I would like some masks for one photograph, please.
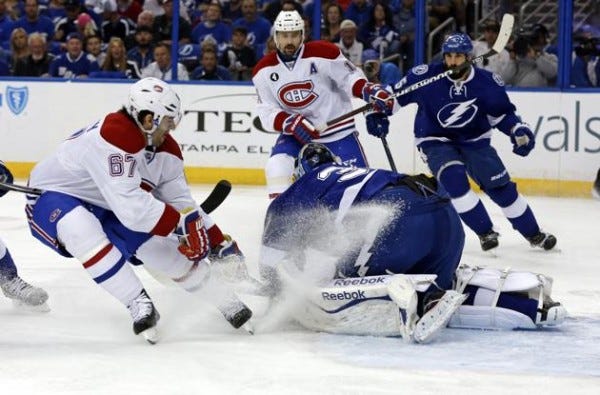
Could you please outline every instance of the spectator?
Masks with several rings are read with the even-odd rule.
[[[21,27],[29,34],[36,32],[43,34],[48,41],[54,38],[54,25],[51,19],[45,16],[41,15],[39,11],[38,0],[25,0],[24,7],[25,14],[15,22],[14,27]]]
[[[135,41],[137,45],[130,49],[127,55],[128,59],[135,62],[140,70],[141,70],[148,66],[154,59],[153,50],[154,52],[153,39],[153,33],[152,29],[146,26],[137,27],[135,34]]]
[[[163,43],[157,43],[154,49],[154,57],[155,61],[151,63],[145,68],[142,71],[142,78],[153,77],[166,81],[172,80],[170,45]],[[177,78],[182,81],[189,80],[189,75],[184,65],[178,62],[177,65]]]
[[[154,16],[151,12],[147,10],[143,10],[138,16],[136,22],[136,26],[135,30],[130,32],[129,36],[126,38],[125,42],[126,48],[130,49],[137,45],[136,38],[135,36],[137,31],[142,27],[146,27],[150,30],[153,35],[154,31]]]
[[[90,72],[98,71],[99,67],[94,57],[85,53],[82,48],[82,37],[77,33],[71,33],[66,38],[66,48],[67,52],[57,57],[50,64],[49,71],[50,77],[55,77],[68,79],[83,78],[87,78]]]
[[[599,33],[590,25],[584,25],[573,34],[573,39],[576,44],[574,47],[574,57],[571,69],[571,86],[580,87],[589,87],[596,86],[597,82],[597,77],[595,74],[595,69],[598,62],[598,51],[597,46]]]
[[[161,16],[165,14],[165,10],[161,4],[161,0],[144,0],[143,5],[143,10],[147,10],[151,12],[155,17]],[[180,0],[180,17],[184,18],[190,24],[191,20],[186,6],[185,5],[183,0]]]
[[[205,38],[209,36],[213,38],[221,49],[225,47],[232,37],[232,31],[230,26],[221,21],[221,6],[217,3],[212,3],[208,5],[202,17],[203,21],[196,26],[192,31],[191,35],[191,39],[194,44],[200,44]]]
[[[10,37],[10,50],[11,60],[9,64],[10,69],[14,71],[17,62],[21,59],[25,58],[29,55],[28,40],[27,42],[28,37],[25,29],[19,27],[14,29],[13,30]]]
[[[429,26],[430,30],[433,30],[447,19],[452,17],[452,0],[427,0],[427,12],[429,19]]]
[[[325,8],[324,17],[324,25],[322,30],[321,28],[321,39],[333,42],[336,42],[340,40],[340,36],[341,24],[343,17],[343,9],[339,4],[335,3],[331,3]]]
[[[346,58],[348,58],[354,65],[359,66],[362,64],[362,55],[364,48],[363,43],[357,40],[357,26],[352,20],[346,19],[340,23],[340,39],[337,45]]]
[[[371,48],[378,52],[385,57],[398,53],[400,49],[399,33],[393,28],[392,14],[389,8],[385,5],[377,2],[371,9],[370,17],[363,26],[360,36],[367,47]]]
[[[473,56],[479,56],[490,51],[498,36],[500,28],[500,23],[494,19],[488,19],[483,22],[483,41],[474,41],[473,43],[474,51]],[[507,72],[508,64],[511,62],[510,55],[506,49],[504,49],[499,53],[486,59],[485,59],[483,63],[478,63],[478,66],[484,69],[499,75],[506,81],[508,77]]]
[[[173,0],[160,0],[164,13],[164,14],[155,17],[153,29],[154,29],[154,36],[155,40],[171,45],[172,44],[171,40],[173,25]],[[179,44],[191,43],[191,24],[181,16],[178,18],[179,26],[178,34]]]
[[[105,48],[99,35],[97,34],[84,38],[85,50],[89,56],[93,57],[97,64],[99,65],[103,64],[106,56]]]
[[[349,19],[354,21],[359,28],[361,28],[367,22],[371,15],[371,7],[367,0],[352,0],[352,3],[348,7],[344,15],[345,19]]]
[[[193,70],[191,77],[192,80],[222,80],[226,81],[231,80],[231,76],[229,72],[225,67],[218,65],[217,60],[217,56],[216,52],[212,51],[203,51],[201,57],[200,66]]]
[[[118,37],[112,37],[109,42],[106,56],[101,68],[102,71],[111,72],[122,72],[124,78],[133,79],[139,79],[141,74],[136,62],[126,58],[126,51],[124,43],[122,39]]]
[[[10,70],[7,62],[1,59],[0,60],[0,76],[9,76],[10,74]]]
[[[75,22],[77,29],[78,33],[84,38],[84,41],[87,37],[94,36],[100,36],[100,32],[94,20],[89,14],[82,12],[78,16]]]
[[[7,10],[6,4],[6,0],[0,0],[0,47],[6,43],[10,40],[10,33],[12,32],[14,21],[11,16]]]
[[[66,38],[70,33],[74,33],[78,32],[76,20],[80,13],[81,4],[79,0],[65,0],[65,6],[66,16],[58,21],[55,26],[55,33],[54,38],[56,41],[65,42]]]
[[[256,0],[242,0],[242,9],[243,17],[238,19],[233,23],[233,27],[243,27],[248,31],[247,39],[248,45],[252,46],[256,51],[259,46],[265,44],[270,35],[271,29],[271,23],[266,18],[262,17],[258,14]]]
[[[233,30],[231,45],[226,48],[221,59],[221,65],[228,69],[233,77],[232,79],[234,80],[243,81],[250,80],[252,75],[252,69],[256,63],[256,55],[254,50],[246,44],[247,32],[245,28],[241,27],[238,27]]]
[[[304,9],[300,4],[293,0],[275,0],[263,3],[265,4],[262,14],[269,22],[272,25],[280,11],[291,11],[296,10],[300,15],[304,15]]]
[[[40,33],[34,32],[29,35],[28,40],[28,46],[30,54],[25,58],[19,60],[16,64],[14,72],[14,76],[23,77],[49,77],[49,66],[54,57],[54,56],[47,51],[47,44],[45,36]]]
[[[364,50],[362,61],[362,68],[369,82],[380,84],[392,88],[400,81],[402,74],[397,65],[391,62],[381,62],[377,53],[371,49]]]
[[[222,6],[222,21],[227,24],[231,25],[234,21],[243,16],[242,11],[241,4],[242,6],[242,0],[229,0],[231,1],[224,2]]]
[[[549,80],[556,78],[557,72],[557,60],[555,55],[538,53],[532,44],[530,36],[523,35],[519,35],[513,44],[514,59],[508,65],[506,71],[507,78],[505,82],[509,85],[524,87],[544,87],[549,85]]]
[[[47,5],[44,9],[39,12],[51,19],[52,23],[56,27],[57,23],[63,18],[66,17],[66,12],[63,0],[50,0]],[[53,36],[47,38],[47,43],[55,36],[53,31]]]
[[[119,37],[124,41],[134,30],[128,19],[121,17],[117,11],[117,5],[116,0],[103,0],[101,7],[102,8],[96,9],[96,12],[102,11],[103,19],[101,26],[101,33],[103,40],[107,44],[112,37]]]
[[[143,10],[141,4],[136,0],[117,0],[117,4],[118,8],[117,10],[119,15],[128,21],[133,22],[137,20],[140,14]]]

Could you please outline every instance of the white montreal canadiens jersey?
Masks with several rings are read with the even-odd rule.
[[[353,110],[351,99],[356,82],[366,79],[362,71],[344,57],[337,46],[323,41],[313,41],[305,44],[301,49],[297,59],[290,68],[274,53],[267,54],[257,65],[254,70],[253,82],[258,94],[258,102],[257,111],[264,128],[268,130],[282,131],[283,119],[292,114],[301,114],[317,127],[324,125],[329,121]],[[349,118],[321,132],[325,138],[316,141],[327,141],[336,140],[353,132],[355,128],[353,119]]]
[[[174,229],[179,219],[177,211],[184,207],[195,206],[183,174],[183,165],[179,148],[174,140],[169,136],[149,163],[144,149],[145,139],[135,124],[120,113],[112,113],[104,119],[77,132],[61,144],[53,154],[36,165],[30,176],[29,185],[39,189],[61,192],[114,212],[118,219],[129,229],[142,232],[153,232],[159,228],[156,234],[166,235]]]

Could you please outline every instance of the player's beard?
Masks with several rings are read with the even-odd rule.
[[[463,67],[457,71],[453,72],[449,77],[454,80],[459,80],[461,79],[470,71],[471,65],[467,64],[460,65],[454,66],[448,66],[444,61],[443,65],[445,70],[449,70],[454,68],[456,67]]]

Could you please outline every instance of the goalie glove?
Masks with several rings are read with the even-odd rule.
[[[187,257],[190,261],[198,261],[206,258],[209,252],[209,240],[202,218],[197,210],[193,210],[182,213],[178,226],[174,232],[179,236],[180,244],[178,248],[179,252]]]
[[[12,184],[14,180],[12,174],[8,168],[6,167],[2,161],[0,161],[0,182],[6,183],[8,184]],[[9,191],[4,189],[0,189],[0,197],[4,196],[4,195]]]
[[[527,125],[523,124],[517,124],[513,130],[510,136],[513,147],[513,152],[518,155],[524,157],[528,155],[535,146],[535,137],[533,133]]]
[[[283,127],[283,133],[294,136],[297,141],[304,145],[311,142],[314,138],[315,139],[319,138],[319,134],[317,130],[313,124],[306,118],[299,114],[293,114],[288,117],[284,120]]]
[[[388,118],[385,114],[376,112],[372,112],[365,115],[366,122],[366,126],[368,133],[374,136],[379,138],[386,137],[389,131],[389,125],[390,123]]]
[[[366,83],[362,90],[363,100],[367,102],[372,104],[373,111],[378,113],[382,113],[388,116],[393,114],[394,100],[392,95],[379,84],[370,83]]]

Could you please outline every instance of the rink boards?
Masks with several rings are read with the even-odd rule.
[[[536,148],[528,157],[522,158],[513,154],[509,138],[500,132],[494,133],[493,144],[499,152],[513,178],[517,180],[523,192],[557,196],[587,196],[600,163],[600,116],[595,109],[600,97],[600,93],[578,93],[512,91],[508,92],[523,120],[530,124],[536,135]],[[204,183],[226,178],[237,184],[265,184],[263,169],[277,135],[262,126],[256,114],[256,95],[251,85],[181,83],[174,85],[182,99],[183,120],[174,134],[181,146],[186,163],[186,171],[190,182]],[[121,83],[2,80],[0,84],[0,138],[2,142],[1,159],[9,163],[17,177],[26,178],[33,164],[49,154],[61,140],[109,112],[119,109],[127,97],[129,83]],[[388,140],[397,168],[401,171],[410,173],[428,171],[414,147],[412,128],[416,107],[409,105],[391,118],[391,130]],[[365,133],[363,116],[358,115],[356,121],[366,153],[372,167],[390,168],[379,139]],[[359,106],[363,102],[357,99],[354,105]]]

